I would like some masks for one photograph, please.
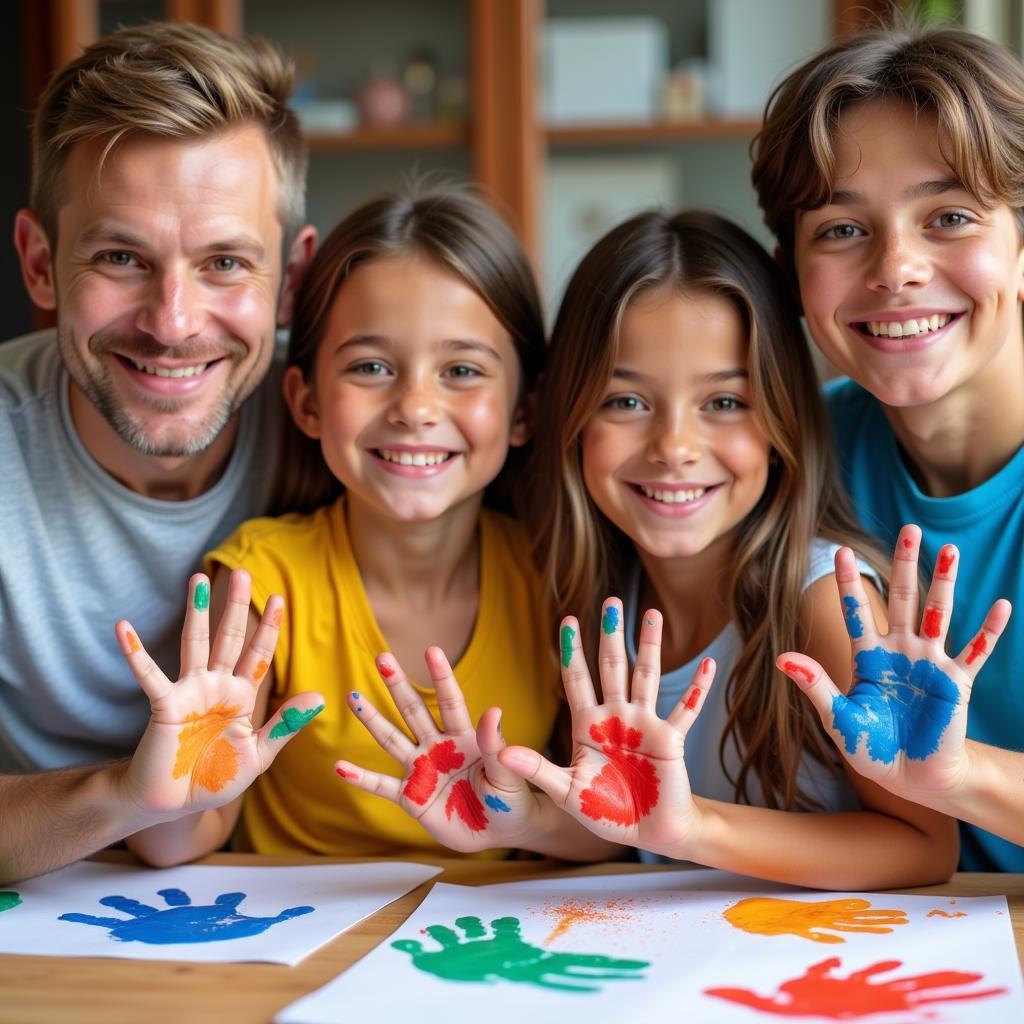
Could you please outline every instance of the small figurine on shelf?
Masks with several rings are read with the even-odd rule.
[[[421,47],[412,51],[403,69],[402,80],[411,100],[411,115],[413,120],[422,122],[435,120],[438,79],[437,61],[431,50]]]
[[[411,109],[410,95],[395,73],[393,62],[387,59],[376,59],[371,66],[371,78],[359,89],[358,102],[361,122],[364,127],[372,128],[389,127],[404,123],[409,120]]]

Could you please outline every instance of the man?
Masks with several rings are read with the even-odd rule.
[[[126,760],[146,726],[149,704],[124,665],[111,627],[126,614],[173,679],[184,584],[205,553],[243,520],[264,510],[274,472],[279,422],[278,382],[271,369],[277,326],[288,322],[294,293],[315,245],[313,229],[303,226],[306,154],[296,117],[287,107],[292,70],[266,43],[235,41],[190,24],[152,24],[111,34],[57,73],[42,98],[35,121],[31,209],[18,213],[14,234],[28,291],[36,305],[56,311],[57,329],[0,345],[0,723],[0,883],[60,867],[155,821],[126,794]]]

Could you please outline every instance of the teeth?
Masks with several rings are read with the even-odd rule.
[[[639,485],[641,491],[647,497],[660,502],[669,503],[683,503],[695,501],[706,493],[706,488],[699,488],[684,490],[665,490]]]
[[[379,456],[386,461],[397,464],[417,467],[438,465],[448,459],[449,453],[445,451],[431,452],[401,452],[382,449],[378,449]]]
[[[871,321],[866,324],[870,334],[877,337],[888,337],[896,339],[921,335],[938,329],[946,325],[953,317],[948,314],[934,314],[930,317],[925,317],[903,321]]]
[[[193,366],[168,369],[138,362],[132,358],[131,362],[136,369],[151,375],[166,378],[180,378],[191,377],[202,373],[208,367],[207,363],[193,365]]]

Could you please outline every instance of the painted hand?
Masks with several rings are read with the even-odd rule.
[[[652,610],[644,615],[630,691],[619,600],[609,598],[603,609],[599,656],[603,701],[599,705],[579,639],[578,621],[570,616],[560,625],[562,674],[573,725],[574,754],[569,768],[558,767],[538,753],[523,747],[510,747],[499,756],[502,763],[547,793],[553,801],[603,839],[681,857],[699,828],[700,814],[692,799],[683,758],[684,741],[714,676],[714,661],[706,658],[688,691],[664,721],[654,712],[660,677],[661,614]]]
[[[907,924],[907,914],[901,910],[875,909],[866,899],[854,898],[819,901],[815,900],[792,900],[776,898],[752,897],[739,901],[725,910],[724,917],[735,928],[754,934],[795,936],[823,943],[844,943],[843,937],[828,933],[832,931],[877,933],[891,933],[894,925]]]
[[[500,732],[500,709],[487,709],[474,731],[462,692],[441,649],[431,646],[424,656],[438,700],[442,723],[440,731],[427,707],[392,655],[378,656],[377,667],[394,703],[416,741],[392,724],[360,693],[349,694],[349,704],[377,743],[405,769],[402,779],[360,768],[347,760],[339,760],[334,768],[341,779],[398,804],[439,842],[460,852],[521,845],[529,834],[533,817],[538,811],[538,799],[520,778],[500,764],[496,754],[506,746]]]
[[[102,917],[76,913],[62,914],[60,920],[108,928],[110,937],[119,941],[136,941],[148,944],[193,943],[229,940],[257,935],[286,920],[314,912],[315,908],[307,906],[289,908],[274,917],[250,917],[236,912],[237,907],[246,897],[246,893],[227,893],[217,896],[212,905],[193,905],[187,894],[179,889],[171,888],[157,891],[170,909],[159,909],[122,896],[108,896],[99,900],[100,904],[130,915],[126,918]]]
[[[803,976],[782,983],[775,994],[765,997],[749,989],[725,987],[705,989],[705,994],[778,1016],[825,1018],[851,1020],[886,1013],[911,1011],[926,1004],[980,999],[1005,993],[1004,987],[971,991],[951,991],[979,982],[984,975],[972,972],[940,971],[874,983],[870,980],[876,975],[899,968],[903,964],[897,960],[882,961],[852,973],[846,978],[830,977],[831,972],[842,964],[839,958],[831,958],[809,967]]]
[[[254,729],[251,718],[259,685],[273,657],[283,613],[283,599],[271,596],[255,634],[243,652],[249,611],[250,579],[242,570],[231,573],[227,605],[210,651],[209,637],[209,582],[203,574],[192,576],[181,641],[181,677],[172,684],[147,653],[127,620],[118,623],[115,632],[130,669],[151,702],[151,719],[129,767],[126,781],[127,793],[138,806],[153,813],[174,816],[223,805],[238,797],[270,764],[283,745],[324,707],[318,693],[305,693],[286,702],[259,731]]]
[[[848,695],[843,695],[817,662],[803,655],[788,652],[777,659],[777,666],[794,680],[813,702],[825,727],[854,770],[896,794],[914,800],[952,791],[965,779],[968,769],[965,742],[968,703],[973,681],[1009,620],[1010,604],[1002,599],[993,605],[979,631],[955,660],[945,653],[945,639],[952,611],[958,552],[950,545],[941,548],[918,630],[917,570],[921,531],[915,526],[903,527],[895,549],[889,601],[889,633],[878,634],[853,553],[845,547],[836,554],[836,575],[853,652],[854,682]]]
[[[455,923],[466,935],[462,939],[450,928],[438,925],[430,926],[425,931],[441,946],[440,950],[426,951],[418,940],[399,940],[391,943],[393,948],[409,953],[416,968],[449,981],[462,982],[491,982],[499,980],[570,992],[591,992],[601,990],[596,982],[643,978],[637,972],[649,966],[649,962],[612,958],[604,955],[555,952],[523,942],[520,932],[520,921],[512,916],[491,921],[492,937],[488,935],[479,917],[460,917]]]

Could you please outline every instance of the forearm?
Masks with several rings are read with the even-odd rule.
[[[702,822],[697,840],[676,844],[679,848],[654,851],[679,859],[689,859],[705,865],[788,884],[843,891],[851,891],[919,886],[945,882],[955,870],[959,850],[954,821],[925,812],[922,817],[927,823],[916,823],[873,811],[841,813],[794,813],[695,798]]]
[[[550,857],[567,860],[588,862],[618,859],[623,853],[623,847],[596,835],[557,806],[546,794],[537,793],[538,813],[521,844],[521,848]]]
[[[196,859],[221,848],[229,837],[237,820],[238,810],[235,802],[229,805],[186,815],[176,820],[153,826],[126,838],[126,845],[138,858],[151,867],[167,867]]]
[[[953,789],[939,793],[906,793],[907,798],[975,825],[1019,845],[1024,845],[1024,752],[1012,751],[967,740],[968,768],[961,783]]]
[[[0,805],[3,825],[0,829],[0,885],[9,884],[57,869],[91,854],[137,831],[167,819],[160,815],[143,810],[126,795],[123,783],[129,762],[125,760],[106,764],[75,767],[42,773],[0,776]]]

